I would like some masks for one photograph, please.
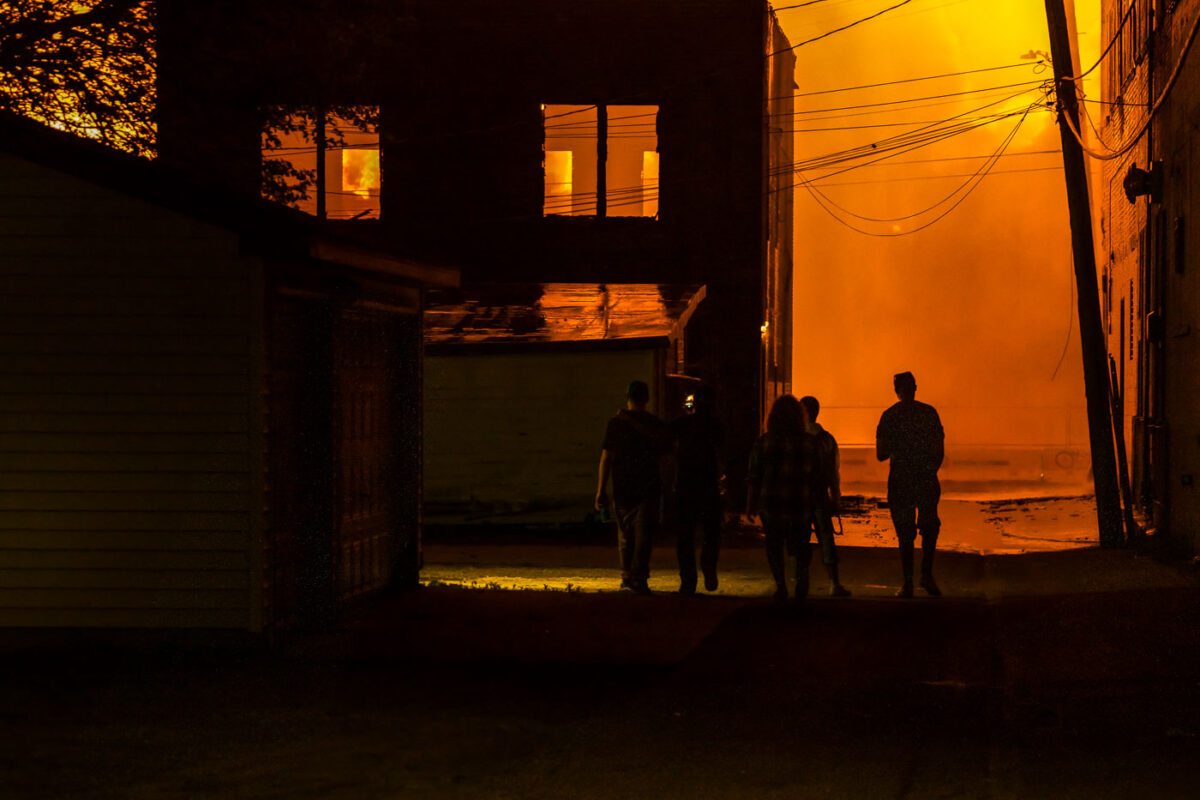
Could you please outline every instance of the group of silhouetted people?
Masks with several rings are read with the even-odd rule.
[[[713,391],[704,385],[686,398],[685,413],[669,425],[647,410],[651,394],[643,381],[629,384],[626,407],[609,421],[603,441],[595,506],[601,513],[608,511],[610,478],[618,536],[622,589],[647,595],[651,548],[662,525],[663,504],[676,535],[681,594],[695,594],[698,581],[695,550],[696,531],[701,533],[700,571],[707,591],[718,589],[717,565],[723,517],[722,429],[716,416]],[[747,517],[760,519],[765,535],[767,558],[779,601],[787,600],[786,557],[792,557],[796,601],[808,596],[812,538],[815,534],[835,598],[851,595],[840,580],[834,521],[839,520],[841,497],[838,441],[816,421],[821,407],[816,397],[797,398],[789,394],[777,398],[768,415],[765,432],[753,444],[747,475]],[[932,573],[940,522],[936,513],[941,490],[937,475],[944,456],[944,433],[935,408],[915,400],[916,382],[911,372],[895,374],[893,384],[898,401],[881,415],[876,437],[876,458],[890,461],[887,500],[899,543],[903,580],[897,596],[913,597],[915,538],[922,538],[921,587],[931,596],[942,595]]]

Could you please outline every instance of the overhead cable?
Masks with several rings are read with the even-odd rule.
[[[820,35],[810,38],[768,54],[768,58],[796,50],[798,48],[824,39],[837,33],[845,31],[877,18],[889,12],[910,4],[914,0],[900,0],[900,2],[868,16],[864,17]]]
[[[1116,160],[1134,148],[1149,128],[1178,79],[1200,28],[1200,15],[1196,15],[1178,59],[1159,96],[1150,108],[1145,118],[1134,135],[1124,144],[1114,148],[1101,144],[1106,150],[1100,151],[1090,147],[1084,140],[1078,129],[1077,122],[1063,112],[1059,102],[1059,114],[1066,122],[1071,133],[1079,143],[1084,153],[1096,160]],[[1074,91],[1076,86],[1071,78],[1064,78],[1062,84],[1070,84],[1070,89]]]
[[[817,185],[821,178],[808,180],[801,174],[801,180],[805,182],[806,188],[822,198],[831,205],[845,213],[860,220],[871,222],[900,222],[922,216],[950,202],[976,179],[991,169],[1015,136],[1033,105],[1017,122],[1013,129],[984,163],[962,183],[951,192],[931,205],[917,211],[902,216],[879,218],[860,214],[850,210],[839,204],[827,195]]]
[[[915,228],[907,230],[882,233],[866,230],[840,217],[822,202],[819,194],[813,191],[808,181],[801,176],[800,184],[806,188],[823,210],[842,225],[864,235],[886,238],[893,238],[915,234],[935,224],[946,217],[961,205],[973,192],[980,184],[990,171],[990,168],[978,177],[966,192],[939,215]],[[1003,143],[1004,149],[1009,145],[1024,121],[1025,115],[1020,120],[1010,133]],[[997,161],[993,159],[990,163],[994,165]]]

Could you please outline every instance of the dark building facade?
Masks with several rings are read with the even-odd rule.
[[[321,138],[318,158],[329,200],[317,212],[403,243],[407,252],[462,266],[464,283],[535,281],[706,285],[709,298],[696,313],[678,354],[680,369],[717,384],[732,443],[729,463],[741,463],[770,400],[790,388],[792,202],[790,117],[794,58],[768,4],[757,0],[538,0],[506,5],[482,0],[335,3],[326,1],[247,0],[198,3],[164,0],[160,4],[160,158],[246,194],[258,194],[265,158],[303,153]],[[273,124],[268,110],[311,108],[317,120],[346,103],[371,109],[378,178],[364,188],[328,158],[322,124],[316,135],[264,155],[264,131]]]
[[[1091,144],[1095,155],[1103,158],[1103,178],[1093,189],[1101,223],[1102,310],[1122,408],[1123,431],[1131,466],[1133,498],[1144,526],[1166,537],[1173,546],[1196,553],[1200,544],[1200,408],[1200,261],[1197,217],[1200,213],[1200,144],[1195,123],[1200,117],[1200,56],[1195,51],[1200,5],[1196,0],[1104,0],[1103,41],[1114,43],[1101,66],[1102,104],[1086,104],[1099,130],[1100,142]]]
[[[421,315],[426,287],[455,287],[458,273],[330,235],[303,214],[260,201],[245,202],[192,185],[185,175],[23,119],[0,113],[0,335],[4,378],[0,420],[0,627],[196,628],[250,630],[328,624],[355,598],[384,588],[414,584],[421,565]]]

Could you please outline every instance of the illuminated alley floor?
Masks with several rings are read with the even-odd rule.
[[[442,542],[435,536],[426,544],[422,583],[428,586],[459,586],[468,588],[597,592],[617,590],[616,546],[592,537],[584,541],[567,531],[559,535],[542,531],[527,540],[509,530],[489,535],[487,526],[481,526],[467,538]],[[979,556],[1006,556],[1051,553],[1096,545],[1095,501],[1088,497],[996,501],[944,500],[939,508],[943,523],[939,544],[938,576],[948,593],[982,595],[997,590],[979,563]],[[899,586],[889,512],[870,499],[842,519],[842,534],[837,540],[842,553],[842,580],[858,596],[887,596]],[[746,529],[726,536],[721,554],[719,595],[741,597],[770,595],[774,588],[763,553],[760,533]],[[679,588],[674,543],[665,537],[654,549],[650,587],[658,593],[674,592]],[[811,570],[814,596],[824,593],[829,585],[815,546]]]

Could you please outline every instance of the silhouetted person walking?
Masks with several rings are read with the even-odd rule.
[[[904,583],[896,595],[910,598],[913,594],[914,542],[919,531],[922,539],[922,567],[920,584],[931,596],[940,596],[941,592],[934,579],[932,570],[940,524],[937,514],[940,490],[937,474],[944,457],[944,432],[937,412],[932,406],[915,400],[916,382],[911,372],[894,375],[894,387],[899,401],[884,412],[877,428],[876,456],[880,461],[889,460],[888,499],[892,520],[898,536]]]
[[[804,396],[799,401],[805,410],[808,421],[806,431],[817,440],[818,470],[814,481],[816,493],[812,517],[813,525],[821,551],[822,558],[831,582],[830,595],[836,597],[847,597],[851,592],[841,584],[839,578],[839,563],[834,535],[833,517],[839,513],[840,501],[840,458],[836,439],[816,421],[820,410],[819,400],[812,396]]]
[[[767,420],[767,431],[758,438],[752,450],[748,472],[747,516],[761,516],[765,533],[768,563],[776,585],[775,599],[787,600],[784,547],[794,558],[796,588],[795,597],[800,602],[808,595],[808,571],[811,554],[810,538],[815,500],[814,483],[819,457],[815,438],[807,433],[805,413],[799,401],[793,395],[784,395],[775,400]]]
[[[647,383],[636,380],[629,384],[626,407],[609,421],[604,437],[595,502],[596,510],[604,510],[608,501],[606,489],[610,475],[613,483],[613,499],[618,530],[618,547],[622,570],[621,588],[640,593],[648,593],[649,560],[653,541],[660,527],[662,483],[661,478],[661,460],[669,445],[669,428],[659,418],[645,409],[650,399]]]
[[[672,422],[671,427],[675,448],[676,478],[674,496],[678,562],[680,574],[680,593],[694,594],[697,583],[695,544],[696,529],[700,529],[702,537],[700,564],[706,590],[715,591],[718,587],[717,564],[720,545],[722,518],[721,477],[723,473],[719,455],[722,444],[722,428],[715,415],[714,398],[711,388],[701,385],[685,402],[685,414]]]

